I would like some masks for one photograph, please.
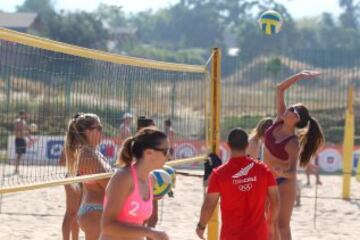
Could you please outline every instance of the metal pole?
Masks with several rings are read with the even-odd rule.
[[[354,91],[353,86],[350,86],[348,92],[347,106],[345,120],[344,140],[343,147],[343,178],[342,199],[350,199],[350,189],[352,170],[352,164],[354,145],[354,123],[353,100],[353,93]]]
[[[212,153],[219,154],[220,144],[220,122],[221,100],[221,50],[218,48],[213,48],[213,56],[211,70],[211,111],[210,134],[210,148]],[[218,240],[219,234],[219,219],[218,221],[219,216],[218,211],[219,213],[219,207],[217,206],[209,223],[208,228],[208,240]]]
[[[175,107],[176,93],[176,81],[174,80],[172,80],[172,89],[171,102],[172,100],[171,109],[171,119],[174,119],[175,117],[175,109],[176,105]]]

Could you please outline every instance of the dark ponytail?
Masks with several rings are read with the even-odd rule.
[[[300,157],[300,166],[304,167],[305,166],[309,163],[310,159],[317,151],[319,147],[323,144],[324,140],[324,136],[321,128],[319,124],[315,118],[309,117],[309,126],[308,130],[305,135],[300,136],[300,144],[301,148]]]
[[[133,159],[132,149],[132,145],[134,141],[134,139],[133,137],[129,137],[123,142],[122,147],[120,154],[120,157],[118,161],[118,164],[125,164],[125,166],[131,166]]]
[[[125,140],[122,147],[117,163],[120,165],[125,164],[125,166],[130,166],[133,162],[142,158],[143,154],[146,149],[153,149],[159,146],[161,142],[167,139],[166,134],[155,127],[147,127],[140,130],[134,137],[130,137]]]

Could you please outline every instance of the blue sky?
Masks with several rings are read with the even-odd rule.
[[[126,12],[131,12],[135,13],[141,11],[149,9],[153,9],[155,10],[160,8],[165,7],[178,2],[178,0],[55,0],[57,9],[74,10],[82,10],[91,11],[97,8],[97,6],[101,3],[111,4],[115,5],[122,6]],[[285,4],[293,17],[298,18],[316,16],[320,14],[325,11],[338,15],[341,11],[338,5],[338,0],[277,0],[277,2]],[[25,1],[23,0],[0,0],[0,8],[1,10],[10,12],[15,10],[15,6],[20,5]]]

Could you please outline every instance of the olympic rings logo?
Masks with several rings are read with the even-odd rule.
[[[240,185],[238,188],[240,191],[245,192],[246,191],[247,192],[251,190],[252,188],[252,184],[251,183],[247,183],[247,184]]]

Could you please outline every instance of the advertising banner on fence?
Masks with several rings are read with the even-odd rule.
[[[27,161],[33,164],[49,164],[49,162],[57,162],[63,149],[64,141],[64,136],[31,136],[32,141],[26,138],[26,153],[22,157],[22,161]],[[16,157],[15,136],[10,136],[8,139],[8,157],[12,162]]]
[[[27,144],[26,153],[23,157],[23,161],[28,161],[34,164],[57,164],[59,158],[63,149],[64,141],[64,136],[32,136],[33,141],[30,142],[27,138]],[[331,173],[332,172],[340,171],[342,168],[342,145],[326,145],[319,153],[318,164],[322,171]],[[176,159],[187,158],[206,153],[206,148],[203,142],[194,140],[179,140],[174,143],[174,155]],[[105,138],[101,142],[99,148],[100,152],[112,163],[116,161],[120,147],[120,142],[115,138]],[[8,155],[9,159],[14,160],[15,158],[15,137],[11,135],[8,139]],[[229,150],[225,142],[222,142],[220,148],[220,155],[224,162],[228,160],[230,155]],[[360,156],[360,147],[355,147],[353,161],[353,169],[355,172]],[[194,165],[188,165],[186,167],[196,166]]]
[[[44,165],[51,164],[57,164],[63,150],[64,144],[64,136],[31,136],[32,141],[26,138],[26,153],[22,156],[22,160],[34,164]],[[104,138],[101,142],[99,146],[99,150],[105,155],[110,162],[116,161],[117,152],[119,147],[112,138]],[[15,137],[11,135],[8,139],[8,156],[12,163],[16,157]]]

